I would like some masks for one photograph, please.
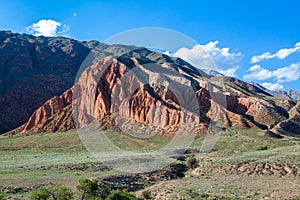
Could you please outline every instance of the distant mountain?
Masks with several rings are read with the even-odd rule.
[[[114,118],[116,113],[120,113],[126,121],[136,123],[141,127],[145,124],[150,124],[170,132],[182,124],[197,123],[199,132],[208,128],[209,124],[216,125],[233,126],[241,128],[257,127],[285,135],[299,136],[300,124],[298,112],[299,103],[291,100],[275,99],[269,99],[271,95],[261,88],[234,78],[212,73],[205,73],[179,58],[175,58],[143,48],[120,45],[108,45],[95,41],[83,42],[61,37],[46,38],[8,32],[0,32],[0,70],[1,88],[0,99],[1,105],[0,126],[2,133],[19,127],[16,131],[26,134],[61,131],[65,131],[76,127],[89,125],[92,121],[97,121],[102,125],[114,126],[116,122]],[[73,84],[82,61],[90,53],[101,54],[102,58],[98,59],[85,63],[86,67],[78,78],[77,83]],[[282,127],[286,126],[283,122],[289,122],[288,126],[293,124],[294,129],[284,132]],[[190,97],[191,92],[195,97],[195,103]],[[132,71],[136,71],[135,76],[129,76]],[[74,107],[75,102],[75,112],[71,112]],[[127,99],[126,94],[131,94]]]
[[[263,90],[267,92],[275,97],[283,99],[298,100],[300,100],[300,92],[298,92],[294,90],[277,90],[273,91],[269,90],[261,85],[257,83],[253,82],[251,82],[249,83],[257,87],[258,87]]]
[[[274,96],[274,97],[281,98],[289,99],[294,100],[300,100],[300,92],[298,92],[294,90],[278,90],[274,91],[270,91],[268,92]]]

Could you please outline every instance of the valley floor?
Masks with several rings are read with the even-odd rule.
[[[193,170],[185,170],[182,175],[172,168],[184,165],[186,161],[176,161],[171,166],[151,173],[131,174],[114,170],[107,167],[94,158],[84,147],[76,131],[70,131],[65,133],[43,134],[24,136],[20,135],[12,137],[0,136],[0,191],[4,192],[6,196],[15,199],[28,199],[31,191],[42,186],[56,184],[63,184],[75,190],[79,177],[95,178],[109,182],[112,187],[124,189],[134,192],[139,196],[146,190],[150,192],[153,199],[295,199],[300,198],[300,141],[293,138],[276,139],[267,137],[258,129],[251,129],[245,130],[230,128],[223,133],[211,153],[201,159],[198,167]],[[168,143],[169,138],[153,138],[149,140],[139,140],[133,139],[128,136],[110,132],[109,137],[114,143],[124,149],[134,151],[158,148]],[[187,158],[198,151],[204,138],[197,138],[190,147],[189,151],[182,157]]]

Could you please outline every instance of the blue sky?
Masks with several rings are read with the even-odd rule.
[[[131,29],[145,27],[161,27],[175,30],[187,35],[197,41],[207,51],[218,66],[220,71],[247,81],[255,81],[273,89],[279,88],[300,90],[300,42],[300,21],[300,1],[295,0],[285,1],[276,0],[262,1],[257,0],[247,1],[219,1],[215,0],[209,1],[135,1],[131,0],[123,1],[110,1],[56,0],[49,1],[33,0],[12,0],[0,2],[0,29],[24,33],[56,35],[66,35],[79,40],[89,40],[94,39],[103,41],[115,34]],[[185,52],[185,58],[190,59],[196,59],[190,55],[197,53],[197,47]],[[37,29],[39,26],[38,21],[45,19],[46,29]]]

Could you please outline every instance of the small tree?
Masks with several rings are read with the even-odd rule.
[[[73,198],[73,193],[71,189],[66,187],[62,185],[55,185],[50,188],[50,193],[53,199],[56,200],[69,200]]]
[[[192,156],[188,158],[186,163],[188,168],[193,169],[194,169],[198,166],[199,162],[198,161],[195,157],[196,156]]]
[[[78,192],[79,190],[81,200],[90,199],[105,199],[109,196],[110,192],[109,188],[104,184],[100,182],[100,183],[96,180],[95,179],[91,180],[86,178],[82,178],[80,179],[79,180],[79,184],[77,187]]]
[[[82,178],[77,181],[79,181],[79,185],[77,186],[77,190],[79,191],[81,198],[81,200],[88,199],[90,197],[96,196],[98,186],[97,182],[98,181],[94,179],[92,180],[86,178]]]
[[[137,199],[135,195],[129,192],[119,190],[118,188],[117,190],[113,190],[109,198],[109,200],[135,200]]]

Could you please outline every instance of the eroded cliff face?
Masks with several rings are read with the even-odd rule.
[[[211,124],[216,124],[222,126],[234,126],[242,128],[257,127],[263,129],[269,129],[290,118],[291,114],[287,112],[294,105],[283,107],[280,103],[269,100],[263,96],[268,94],[253,86],[233,78],[212,78],[203,72],[198,71],[187,63],[177,58],[171,58],[161,54],[152,52],[146,49],[141,49],[116,58],[108,56],[89,67],[83,72],[75,85],[60,96],[50,99],[36,111],[22,128],[23,133],[63,131],[76,127],[83,127],[93,122],[110,116],[110,120],[114,119],[115,124],[117,119],[125,119],[141,124],[150,124],[167,130],[180,124],[197,123],[200,129],[205,129]]]
[[[287,119],[288,115],[288,113],[283,109],[264,99],[259,98],[254,96],[246,97],[240,97],[230,96],[227,102],[227,106],[228,110],[241,115],[253,122],[256,126],[263,129],[270,128],[271,128],[278,123],[283,120]]]
[[[61,131],[65,131],[75,127],[72,121],[71,103],[72,101],[72,92],[70,88],[60,96],[56,96],[47,101],[33,113],[26,124],[22,128],[22,132],[32,132],[36,133],[41,132],[52,132],[60,130]]]
[[[290,109],[289,114],[289,118],[280,122],[272,129],[273,131],[273,132],[284,135],[299,137],[300,135],[300,102],[298,102],[295,106]]]

